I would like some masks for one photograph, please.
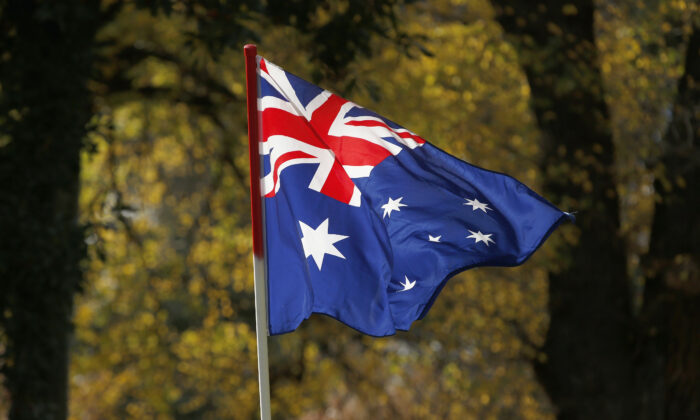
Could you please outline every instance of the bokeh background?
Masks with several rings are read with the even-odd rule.
[[[578,211],[578,224],[562,226],[533,258],[519,268],[476,268],[452,278],[425,319],[391,338],[368,338],[331,319],[314,315],[293,333],[269,338],[273,418],[330,419],[591,419],[684,419],[699,414],[700,339],[697,334],[700,253],[699,160],[700,7],[692,0],[505,1],[465,0],[184,1],[4,1],[0,2],[0,313],[0,418],[141,419],[252,419],[258,416],[257,376],[249,203],[243,43],[255,42],[261,55],[290,71],[394,120],[452,154],[481,167],[511,174],[566,210]]]

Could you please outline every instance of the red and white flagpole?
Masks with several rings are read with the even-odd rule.
[[[246,63],[246,83],[249,145],[251,210],[253,242],[254,276],[258,369],[261,420],[271,420],[267,338],[268,331],[267,288],[267,274],[265,261],[263,201],[260,186],[260,171],[261,161],[259,149],[260,145],[260,132],[261,128],[257,104],[258,94],[257,61],[256,62],[257,50],[256,45],[248,44],[243,47]]]

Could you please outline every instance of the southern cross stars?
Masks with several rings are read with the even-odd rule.
[[[390,216],[392,211],[400,211],[400,207],[403,207],[407,205],[401,203],[402,198],[404,197],[397,198],[399,199],[394,200],[391,198],[389,198],[387,203],[381,206],[382,209],[384,209],[383,218],[387,216],[391,217]]]
[[[475,239],[475,244],[480,242],[484,242],[487,246],[489,246],[489,242],[494,243],[496,242],[490,237],[494,234],[484,234],[479,231],[475,232],[471,230],[468,231],[472,234],[466,237]]]
[[[467,199],[469,198],[465,198],[466,202],[463,204],[472,206],[472,210],[475,211],[478,209],[484,211],[482,212],[487,213],[487,210],[492,210],[489,206],[488,208],[488,203],[480,203],[476,197],[474,200]]]
[[[311,255],[319,270],[321,270],[323,261],[325,254],[331,255],[345,259],[345,258],[333,244],[344,239],[348,238],[348,236],[328,233],[329,220],[327,217],[315,230],[299,220],[299,224],[303,235],[301,239],[306,259]]]
[[[438,236],[436,236],[428,235],[430,243],[431,242],[440,242],[440,239],[442,235]]]
[[[417,280],[411,281],[405,275],[405,282],[399,282],[404,288],[398,291],[407,291],[411,289],[415,286]]]

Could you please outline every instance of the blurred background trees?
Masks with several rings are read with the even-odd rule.
[[[14,418],[63,418],[68,397],[71,419],[174,418],[256,418],[258,409],[247,175],[247,142],[242,44],[253,41],[265,58],[397,121],[456,156],[483,167],[512,174],[566,210],[578,210],[578,224],[561,228],[529,262],[516,269],[472,269],[451,280],[427,317],[407,332],[383,340],[365,337],[327,317],[312,317],[293,333],[269,339],[274,418],[697,418],[700,365],[697,333],[699,281],[698,122],[700,56],[697,3],[676,0],[535,2],[470,0],[408,1],[210,1],[56,2],[0,0],[0,228],[0,362],[6,391],[0,391],[0,407]],[[70,343],[70,375],[64,361]]]
[[[700,22],[697,17],[674,29],[669,22],[683,22],[683,16],[663,2],[638,2],[628,5],[600,4],[593,1],[540,2],[535,9],[528,1],[499,1],[499,20],[519,47],[520,59],[532,90],[532,103],[543,138],[544,157],[542,163],[545,190],[579,210],[577,242],[570,250],[571,262],[565,269],[549,274],[549,303],[550,323],[543,349],[546,359],[534,363],[538,377],[559,410],[560,418],[693,418],[700,415],[700,391],[696,380],[700,349],[696,334],[683,325],[700,322],[696,308],[700,302],[697,295],[697,264],[700,253],[696,195],[688,186],[697,176],[698,107],[695,80],[700,81],[699,56]],[[607,95],[603,69],[606,64],[596,40],[605,48],[606,35],[603,24],[596,32],[596,10],[603,22],[621,15],[648,15],[636,28],[642,40],[635,58],[636,68],[653,67],[654,55],[666,53],[666,46],[675,47],[688,41],[684,72],[680,79],[675,106],[670,107],[670,124],[665,135],[657,133],[657,147],[650,149],[651,155],[636,153],[625,142],[623,125],[616,142],[613,123],[614,100]],[[638,302],[630,289],[636,280],[629,275],[625,236],[620,234],[621,218],[641,216],[621,207],[618,172],[630,171],[622,163],[635,165],[635,159],[656,170],[655,206],[649,245],[644,261]],[[647,118],[655,118],[667,105],[640,102],[648,107]],[[644,137],[633,140],[645,149]],[[640,57],[645,48],[651,57]],[[632,232],[639,235],[641,225]]]

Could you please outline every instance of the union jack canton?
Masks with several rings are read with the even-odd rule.
[[[264,198],[268,287],[269,331],[274,335],[292,331],[313,312],[328,315],[368,335],[381,336],[394,334],[396,330],[408,330],[412,322],[424,317],[447,280],[457,273],[475,266],[511,266],[523,263],[562,221],[572,218],[511,177],[475,167],[440,150],[412,132],[356,104],[301,79],[258,56],[258,107],[261,118],[262,191]]]

